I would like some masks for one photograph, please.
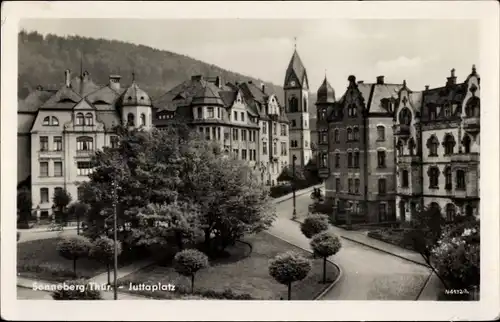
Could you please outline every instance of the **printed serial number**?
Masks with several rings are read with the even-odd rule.
[[[443,292],[448,295],[460,295],[469,294],[469,291],[466,289],[447,289]]]

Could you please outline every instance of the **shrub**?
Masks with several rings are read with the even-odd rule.
[[[277,255],[273,260],[270,261],[269,268],[269,273],[276,281],[280,283],[288,286],[288,300],[292,299],[291,298],[291,286],[293,282],[299,281],[304,279],[309,273],[312,267],[311,262],[307,259],[299,254],[292,252],[288,252]]]
[[[181,275],[191,277],[191,292],[195,291],[194,290],[194,282],[195,274],[201,269],[205,268],[209,266],[208,257],[203,253],[197,250],[193,249],[188,249],[177,253],[174,258],[174,267],[177,272]]]
[[[328,218],[326,215],[317,214],[313,214],[313,215],[308,216],[301,225],[300,228],[302,233],[308,238],[310,238],[315,235],[323,231],[328,230],[329,227]]]
[[[318,257],[323,259],[323,283],[326,283],[326,261],[328,257],[334,255],[339,251],[341,247],[341,243],[338,237],[332,234],[327,231],[323,231],[313,236],[312,241],[311,239],[310,245],[313,251],[314,255]]]
[[[77,276],[76,269],[76,261],[80,258],[87,257],[92,246],[90,240],[85,237],[81,236],[72,236],[63,238],[61,240],[57,245],[57,250],[62,257],[69,260],[73,260],[73,267],[74,275]]]
[[[273,198],[278,198],[282,196],[286,195],[293,192],[293,189],[291,185],[289,184],[284,184],[282,185],[274,186],[270,188],[270,196]]]
[[[107,237],[100,237],[94,241],[90,249],[89,253],[89,257],[102,263],[106,264],[107,270],[107,276],[108,284],[110,284],[110,264],[114,259],[114,241]],[[117,257],[122,251],[121,242],[117,240]]]
[[[88,282],[84,279],[79,279],[77,280],[70,280],[66,281],[61,285],[66,287],[61,287],[61,289],[57,290],[52,293],[52,298],[55,300],[101,300],[102,298],[100,291],[91,288]]]

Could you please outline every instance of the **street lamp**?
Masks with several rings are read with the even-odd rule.
[[[293,212],[292,219],[296,219],[297,217],[296,208],[296,204],[295,185],[296,178],[295,169],[295,163],[297,158],[296,155],[293,155],[292,160],[292,182],[293,200]]]

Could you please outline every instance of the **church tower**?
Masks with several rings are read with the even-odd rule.
[[[292,164],[294,155],[296,158],[296,166],[305,166],[312,159],[311,138],[309,125],[309,113],[308,98],[309,90],[307,74],[306,70],[298,54],[296,49],[295,49],[287,69],[284,82],[284,93],[285,105],[287,116],[290,122],[289,128],[290,164]]]

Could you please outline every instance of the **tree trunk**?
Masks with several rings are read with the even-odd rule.
[[[325,256],[323,259],[323,284],[327,283],[326,282],[326,262],[327,258]]]
[[[80,233],[80,226],[79,215],[76,215],[77,225],[77,235],[81,234]]]
[[[75,278],[77,277],[76,268],[76,261],[78,260],[74,259],[73,260],[73,269]]]
[[[291,283],[288,283],[288,300],[291,300]]]
[[[205,230],[204,231],[205,238],[204,242],[206,251],[209,252],[210,250],[210,231],[211,230],[207,229]]]
[[[191,277],[191,285],[192,283],[191,287],[192,285],[191,289],[191,293],[194,293],[194,282],[195,276],[194,273]]]
[[[176,232],[175,235],[177,246],[180,252],[181,250],[182,252],[184,244],[183,246],[182,234],[178,232]]]
[[[107,284],[110,285],[111,285],[110,278],[110,265],[108,261],[106,265],[107,267]]]

